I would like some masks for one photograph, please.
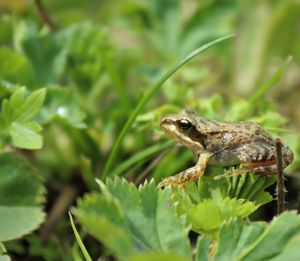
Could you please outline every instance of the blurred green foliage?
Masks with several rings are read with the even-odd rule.
[[[37,192],[47,190],[45,209],[47,213],[46,222],[37,233],[16,241],[5,243],[6,250],[14,257],[30,256],[47,260],[72,260],[81,256],[70,227],[66,211],[84,192],[98,190],[94,178],[103,178],[104,169],[112,149],[126,122],[132,119],[105,175],[123,176],[139,185],[145,179],[159,181],[162,177],[173,175],[192,164],[193,155],[189,150],[174,145],[174,141],[167,141],[159,128],[160,117],[188,108],[205,117],[218,120],[237,120],[258,122],[275,136],[280,136],[284,143],[291,147],[295,155],[294,163],[285,170],[288,180],[288,208],[295,208],[298,202],[300,158],[300,110],[299,67],[300,63],[299,28],[300,3],[295,0],[238,1],[218,0],[167,0],[163,1],[155,0],[90,1],[42,0],[11,1],[0,0],[0,100],[1,104],[0,121],[1,169],[0,188],[6,188],[4,180],[14,173],[18,175],[11,177],[11,190],[0,190],[0,194],[9,193],[2,198],[10,198],[32,179],[32,185],[27,187],[32,205],[14,204],[23,211],[33,210],[26,217],[26,224],[19,221],[15,233],[0,239],[1,242],[28,233],[39,225],[43,217],[41,210],[42,200],[36,200]],[[208,178],[187,188],[186,194],[181,196],[181,207],[192,204],[190,217],[201,210],[201,204],[213,203],[209,207],[220,214],[218,233],[230,238],[226,226],[248,226],[239,219],[228,221],[229,216],[247,217],[250,212],[271,199],[264,190],[274,181],[247,175],[214,183],[209,181],[211,176],[223,173],[224,169],[209,167],[206,173]],[[211,47],[178,70],[163,86],[156,89],[137,112],[138,105],[172,66],[183,61],[184,57],[197,48],[216,39],[233,33],[237,36]],[[109,250],[99,248],[98,242],[80,230],[81,235],[92,257],[107,256],[111,254],[113,241],[103,242],[101,237],[92,232]],[[237,214],[247,203],[249,208],[246,215],[225,215],[229,224],[223,225],[222,205],[232,201]],[[133,253],[132,260],[163,259],[169,255],[175,258],[173,252],[162,254]],[[209,239],[203,238],[198,241],[197,249],[205,249],[200,253],[208,253]],[[29,177],[35,171],[42,177],[45,187],[37,180]],[[189,244],[181,256],[175,256],[179,260],[188,258]],[[159,192],[153,188],[151,193],[165,197],[171,191]],[[286,249],[294,249],[298,238],[287,244]],[[220,192],[221,197],[208,193],[207,187]],[[117,202],[107,207],[120,211]],[[102,196],[94,192],[91,202]],[[265,219],[264,212],[260,208],[258,217]],[[83,211],[81,216],[83,225],[87,214]],[[123,228],[115,228],[122,238]],[[122,253],[120,249],[112,253],[119,257]],[[90,202],[85,197],[80,204],[84,205]],[[5,248],[0,243],[0,253],[5,253]],[[18,182],[19,175],[24,179],[24,184]],[[132,187],[131,191],[136,197],[137,191]],[[68,202],[60,208],[60,202]],[[8,216],[7,221],[16,222]],[[173,197],[180,196],[172,191]],[[181,221],[173,220],[179,226]],[[5,223],[5,228],[13,226]],[[216,261],[220,254],[216,251]],[[215,208],[220,202],[221,208]],[[189,224],[194,225],[191,218]]]

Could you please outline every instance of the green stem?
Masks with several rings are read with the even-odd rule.
[[[146,159],[150,156],[164,150],[173,146],[177,143],[172,140],[169,140],[164,143],[160,144],[156,144],[136,154],[121,164],[111,172],[111,176],[119,175],[127,169],[136,163],[140,163],[142,161]]]
[[[72,228],[76,239],[79,246],[86,261],[92,261],[92,260],[89,254],[82,241],[78,232],[74,223],[74,221],[71,213],[69,211],[69,215],[71,226]]]

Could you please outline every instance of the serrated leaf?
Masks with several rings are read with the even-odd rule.
[[[44,214],[40,205],[39,205],[43,199],[43,195],[44,189],[42,185],[41,180],[35,173],[33,170],[22,158],[10,153],[0,153],[0,215],[1,219],[0,226],[0,241],[5,241],[20,237],[31,232],[33,230],[37,228],[44,218]]]
[[[213,177],[201,177],[198,182],[198,187],[194,185],[185,186],[185,192],[178,190],[174,193],[174,199],[179,203],[177,210],[180,215],[187,214],[187,221],[191,224],[194,231],[212,236],[216,238],[218,234],[218,231],[222,223],[234,217],[247,217],[257,209],[262,204],[273,200],[269,193],[265,192],[264,189],[274,183],[274,179],[264,176],[250,175],[240,175],[235,177],[217,180],[214,180]]]
[[[190,188],[187,188],[188,193],[197,203],[198,201],[195,195],[199,195],[197,197],[201,199],[207,198],[211,198],[214,194],[218,193],[223,197],[229,196],[231,198],[245,199],[255,203],[255,205],[260,206],[273,200],[272,196],[264,190],[276,182],[276,177],[260,175],[247,174],[243,174],[237,176],[215,180],[211,177],[201,177],[198,182],[198,191],[190,191]]]
[[[118,256],[122,256],[124,253],[132,255],[141,252],[151,252],[178,253],[188,258],[191,258],[191,251],[187,236],[187,230],[182,219],[177,217],[174,207],[171,201],[171,193],[170,189],[160,190],[152,183],[147,183],[138,189],[133,185],[124,180],[116,179],[114,180],[108,180],[104,189],[102,195],[93,195],[83,199],[75,210],[75,214],[81,223],[87,228],[89,232],[95,236]],[[107,239],[111,239],[110,243]]]
[[[285,212],[280,216],[275,218],[269,226],[265,230],[257,239],[254,243],[247,248],[244,249],[240,256],[244,260],[254,260],[255,257],[258,260],[262,260],[272,258],[277,255],[282,251],[284,247],[287,243],[289,239],[296,235],[300,235],[300,216],[292,212]],[[268,251],[264,250],[268,249]]]
[[[205,199],[200,202],[199,203],[185,206],[182,204],[186,204],[186,200],[182,200],[179,197],[179,205],[178,209],[181,210],[180,214],[187,214],[187,222],[191,224],[193,230],[197,232],[207,234],[216,237],[218,230],[223,223],[233,217],[246,217],[256,210],[258,208],[252,203],[244,200],[238,199],[232,198],[234,199],[227,198],[215,197],[210,199]]]
[[[190,257],[190,247],[188,241],[186,240],[187,232],[183,221],[177,218],[175,208],[171,204],[171,189],[159,190],[153,182],[145,184],[137,189],[133,184],[129,184],[124,180],[115,179],[115,182],[108,180],[107,184],[107,188],[112,195],[118,199],[124,210],[133,234],[148,248],[152,250],[157,250],[175,252],[180,253],[185,256]]]
[[[25,206],[27,207],[18,206],[14,207],[10,206],[0,206],[0,214],[1,218],[0,229],[0,242],[11,240],[22,236],[36,229],[39,224],[43,221],[45,215],[44,214],[39,207],[35,207]]]
[[[292,212],[286,212],[275,219],[269,224],[262,222],[245,223],[240,219],[233,219],[221,226],[217,247],[211,260],[220,261],[225,261],[229,260],[236,261],[247,260],[251,261],[260,260],[281,260],[296,260],[298,259],[280,259],[284,257],[295,257],[299,256],[299,251],[296,247],[295,242],[299,243],[300,227],[300,216]]]
[[[117,256],[121,257],[126,256],[133,254],[134,250],[133,239],[129,236],[129,230],[127,222],[124,218],[124,214],[115,201],[110,199],[106,199],[98,194],[92,194],[84,197],[84,199],[78,202],[78,208],[74,209],[74,213],[80,222],[82,224],[83,224],[90,234],[91,234],[99,240]]]
[[[27,149],[41,149],[43,145],[43,139],[41,135],[37,133],[36,132],[37,126],[31,126],[29,125],[16,122],[13,122],[10,129],[10,133],[12,140],[14,146],[17,147]]]
[[[298,234],[295,238],[294,236],[291,240],[289,240],[287,244],[281,253],[271,260],[273,261],[277,261],[296,260],[300,260],[300,253],[299,249],[300,241],[300,237]]]
[[[218,246],[218,251],[216,255],[215,260],[221,261],[222,260],[238,260],[237,257],[241,254],[242,250],[254,242],[263,232],[265,228],[266,224],[262,223],[258,223],[258,222],[247,225],[243,224],[243,222],[239,219],[234,219],[229,222],[223,225],[221,229],[219,239]],[[229,238],[230,235],[230,240]]]

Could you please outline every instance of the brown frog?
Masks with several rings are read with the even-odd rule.
[[[180,186],[184,184],[195,180],[203,175],[207,165],[208,164],[225,167],[229,166],[240,165],[240,168],[234,170],[221,176],[231,176],[242,173],[250,173],[270,175],[276,174],[276,155],[275,140],[260,125],[250,122],[234,122],[209,120],[198,116],[190,110],[185,110],[179,114],[168,116],[162,119],[161,124],[162,130],[180,143],[190,148],[198,157],[196,165],[174,176],[168,177],[159,183],[159,186],[173,185]],[[282,145],[283,169],[293,161],[293,152],[287,147]]]

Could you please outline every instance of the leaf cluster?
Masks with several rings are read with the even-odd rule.
[[[9,99],[4,99],[2,103],[1,114],[0,119],[1,137],[5,142],[5,139],[9,137],[11,140],[12,145],[18,148],[29,149],[41,149],[43,142],[42,137],[39,133],[42,128],[37,122],[33,121],[33,119],[36,115],[40,109],[44,101],[46,93],[46,89],[40,89],[31,93],[31,94],[26,97],[25,95],[26,91],[26,87],[21,87],[14,92]]]
[[[284,260],[289,257],[295,260],[300,256],[296,246],[299,240],[300,226],[300,217],[293,212],[287,212],[276,218],[269,224],[262,222],[250,222],[245,217],[256,209],[255,205],[248,201],[238,199],[220,198],[204,199],[196,205],[193,205],[187,195],[183,193],[178,198],[178,191],[173,191],[169,188],[162,190],[156,187],[153,182],[143,184],[138,188],[123,179],[117,179],[112,180],[108,179],[105,184],[99,181],[101,193],[94,193],[86,195],[83,199],[79,200],[77,208],[72,211],[86,230],[108,248],[111,254],[121,260],[150,260],[168,258],[173,258],[181,260]],[[195,253],[192,258],[191,244],[188,237],[188,232],[191,227],[195,231],[200,234],[197,239]]]

